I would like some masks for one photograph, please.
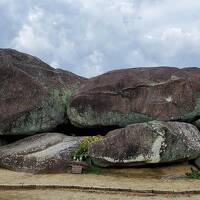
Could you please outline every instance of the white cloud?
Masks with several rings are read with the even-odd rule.
[[[96,51],[95,50],[92,54],[87,57],[86,61],[83,65],[86,70],[87,74],[85,75],[88,77],[99,75],[103,73],[104,71],[102,64],[104,57],[103,59],[104,55],[100,52]]]
[[[47,30],[45,30],[43,25],[41,22],[44,17],[45,17],[44,14],[43,10],[36,7],[33,10],[32,8],[27,18],[27,22],[23,24],[17,35],[13,40],[13,44],[14,48],[19,49],[25,51],[31,51],[31,53],[38,54],[44,51],[48,51],[52,49],[51,43],[49,43],[48,39],[48,35]]]
[[[200,18],[199,13],[200,5],[200,1],[192,0],[178,0],[175,2],[172,0],[80,0],[60,0],[53,2],[49,0],[40,1],[36,0],[25,1],[21,0],[0,0],[0,28],[5,31],[0,35],[0,45],[4,47],[10,47],[30,53],[37,56],[56,67],[61,67],[84,76],[93,76],[113,69],[142,66],[164,65],[175,66],[199,66],[200,60]]]

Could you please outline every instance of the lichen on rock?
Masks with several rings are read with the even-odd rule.
[[[25,138],[11,144],[0,147],[0,167],[17,171],[22,171],[36,173],[61,172],[66,171],[70,166],[72,159],[72,155],[74,151],[77,147],[83,138],[81,137],[77,137],[67,136],[63,134],[57,133],[43,133],[39,134]]]
[[[199,101],[200,95],[200,68],[186,68],[180,69],[172,67],[153,67],[151,68],[137,68],[117,70],[106,73],[90,79],[80,88],[72,98],[70,102],[69,117],[71,121],[75,126],[84,127],[94,127],[112,125],[123,127],[130,124],[146,122],[151,120],[172,121],[179,121],[192,122],[198,119],[200,115],[200,105]]]
[[[126,166],[145,165],[154,163],[168,163],[189,160],[197,158],[199,154],[200,150],[200,134],[197,128],[190,124],[185,123],[181,122],[172,122],[152,121],[145,123],[133,124],[121,129],[117,129],[108,133],[108,134],[103,140],[92,143],[89,146],[89,155],[97,165],[104,167],[113,166]]]
[[[78,76],[70,72],[53,68],[35,57],[9,49],[0,49],[0,81],[2,81],[0,92],[0,135],[31,135],[37,133],[51,130],[57,126],[68,122],[67,110],[69,106],[70,97],[86,79]]]

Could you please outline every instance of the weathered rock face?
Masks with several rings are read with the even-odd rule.
[[[75,148],[78,146],[82,139],[81,137],[77,137],[67,136],[63,134],[57,133],[44,133],[42,134],[34,135],[5,146],[0,147],[0,167],[1,167],[17,171],[21,171],[37,173],[55,172],[59,172],[64,171],[70,166],[72,154]]]
[[[108,134],[103,140],[91,143],[89,147],[89,155],[97,165],[104,167],[113,166],[127,166],[144,165],[152,163],[167,163],[188,160],[197,158],[200,153],[200,134],[197,128],[191,124],[180,122],[169,122],[151,121],[153,122],[142,123],[131,125],[121,129],[117,129],[108,133]]]
[[[85,85],[79,89],[79,91],[73,97],[70,104],[70,109],[68,110],[71,122],[76,125],[82,127],[86,127],[118,125],[122,127],[131,124],[155,120],[170,121],[168,120],[179,121],[185,121],[190,122],[199,117],[200,115],[200,68],[186,68],[182,69],[166,67],[159,67],[157,68],[141,68],[121,70],[114,71],[89,79]]]
[[[199,119],[194,122],[193,123],[194,125],[200,129],[200,119]]]
[[[29,135],[38,132],[43,132],[53,128],[67,120],[67,108],[69,100],[74,90],[78,88],[81,83],[85,81],[85,79],[66,71],[54,69],[35,57],[12,50],[8,49],[0,49],[0,135],[6,135],[25,134]]]

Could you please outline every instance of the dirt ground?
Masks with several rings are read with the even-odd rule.
[[[97,193],[79,192],[75,191],[59,190],[32,190],[28,191],[0,191],[0,200],[47,200],[45,199],[52,200],[103,200],[199,200],[200,196],[196,195],[190,195],[182,196],[178,195],[174,196],[168,195],[162,196],[164,195],[153,196],[149,196],[129,194],[125,194],[115,193],[111,194],[103,193]]]
[[[0,169],[0,187],[6,185],[20,185],[24,184],[39,185],[70,186],[90,187],[107,188],[118,188],[123,189],[144,190],[169,191],[181,192],[188,191],[200,191],[200,181],[192,179],[184,178],[173,179],[163,178],[161,177],[171,174],[183,174],[186,172],[190,171],[190,166],[186,165],[179,165],[156,168],[136,168],[103,170],[101,175],[89,174],[76,175],[68,173],[58,174],[43,174],[35,175],[27,173],[13,172],[8,170]],[[93,199],[116,199],[114,200],[123,199],[134,199],[143,200],[150,199],[154,200],[161,199],[200,199],[200,195],[173,195],[141,196],[132,193],[108,192],[102,191],[94,192],[63,189],[56,189],[48,190],[50,189],[16,190],[7,190],[0,188],[0,200],[11,200],[9,199],[24,200],[28,198],[30,200],[40,199],[38,200],[49,199],[47,200],[56,199],[80,199],[84,200]]]

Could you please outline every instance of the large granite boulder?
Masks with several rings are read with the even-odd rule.
[[[126,125],[153,120],[171,121],[180,121],[191,122],[197,119],[200,114],[200,68],[186,68],[182,69],[167,67],[159,67],[157,68],[143,68],[127,69],[114,71],[89,79],[78,91],[71,100],[70,107],[68,111],[71,122],[77,126],[84,127],[115,126],[125,127]]]
[[[78,146],[82,139],[82,137],[77,137],[67,136],[63,134],[57,133],[43,133],[25,138],[11,144],[0,147],[0,167],[12,170],[18,171],[22,171],[36,173],[59,172],[65,171],[70,166],[73,153],[76,147]]]
[[[130,166],[143,165],[155,163],[167,163],[190,160],[197,158],[200,154],[200,133],[196,127],[190,124],[181,122],[171,122],[151,121],[153,122],[142,123],[130,125],[124,128],[119,129],[109,132],[105,138],[99,141],[91,143],[89,146],[88,154],[93,160],[95,164],[102,167],[117,166]]]
[[[37,132],[45,132],[67,121],[67,110],[69,99],[73,93],[85,79],[69,72],[57,69],[57,70],[51,67],[35,57],[9,49],[0,49],[0,135],[33,134]]]

